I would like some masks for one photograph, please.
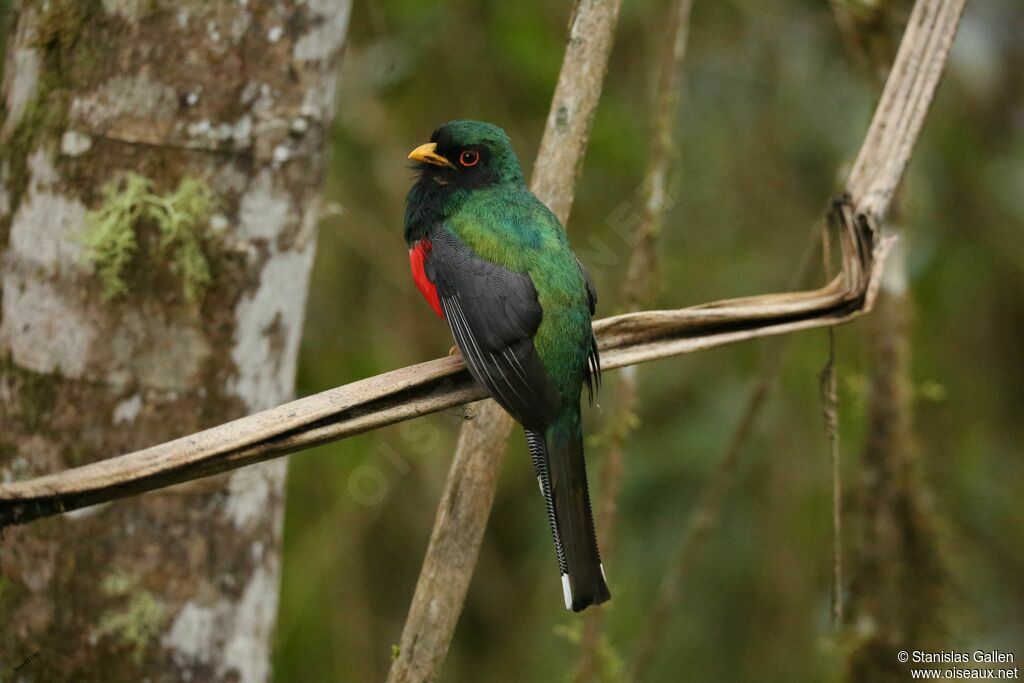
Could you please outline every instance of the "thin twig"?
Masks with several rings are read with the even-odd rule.
[[[831,599],[833,627],[837,628],[842,624],[844,611],[843,598],[843,575],[842,510],[842,490],[840,436],[838,418],[838,399],[835,364],[836,346],[834,328],[828,328],[828,355],[826,364],[821,373],[820,380],[823,416],[829,445],[833,496],[832,501],[833,569]]]
[[[835,364],[836,344],[834,328],[827,329],[828,351],[827,359],[819,377],[823,419],[829,446],[832,492],[832,506],[831,515],[833,539],[833,563],[831,599],[831,611],[833,628],[838,629],[843,621],[843,550],[842,527],[842,488],[838,396]],[[826,230],[822,241],[823,267],[827,277],[832,272],[832,255],[831,234]]]
[[[388,683],[432,681],[439,677],[475,566],[513,420],[493,401],[485,401],[477,418],[463,427],[445,490],[440,501],[435,525],[402,634],[400,648],[388,676]],[[535,167],[531,189],[566,225],[587,145],[591,123],[601,93],[621,0],[578,0],[570,24],[570,36]],[[468,488],[459,485],[469,467],[475,472],[480,485]],[[455,505],[468,512],[464,515],[448,513]]]
[[[632,249],[624,285],[625,311],[638,312],[650,297],[657,261],[656,244],[661,232],[665,214],[671,202],[669,195],[669,174],[678,155],[674,132],[681,92],[692,0],[678,0],[671,8],[665,47],[660,61],[652,127],[652,139],[644,181],[640,189],[640,213],[634,229]],[[609,444],[601,477],[600,496],[598,502],[598,529],[605,558],[612,557],[615,550],[617,505],[621,487],[625,446],[636,426],[637,394],[636,371],[625,371],[618,374],[615,393],[619,405],[617,414],[608,427]],[[585,617],[576,680],[582,683],[593,679],[599,665],[602,610],[590,610]]]

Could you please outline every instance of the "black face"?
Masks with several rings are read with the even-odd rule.
[[[511,187],[523,186],[524,181],[522,171],[508,136],[498,126],[478,121],[453,120],[434,131],[429,142],[414,149],[409,155],[419,176],[406,198],[405,235],[410,246],[423,237],[436,225],[457,210],[460,203],[470,196],[465,191],[501,185]]]
[[[497,170],[492,163],[492,152],[486,144],[464,144],[453,138],[443,126],[432,134],[430,141],[436,144],[436,153],[446,158],[453,168],[428,164],[418,164],[422,176],[430,178],[441,184],[449,184],[461,189],[476,189],[495,184],[500,179]]]

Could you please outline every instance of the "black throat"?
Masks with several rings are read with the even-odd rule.
[[[404,235],[407,243],[410,247],[427,235],[431,228],[444,220],[452,202],[456,188],[436,176],[428,168],[421,168],[419,178],[407,195],[406,203]]]

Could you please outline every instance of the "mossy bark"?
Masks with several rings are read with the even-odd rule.
[[[168,0],[24,0],[15,3],[9,26],[0,111],[0,478],[14,481],[152,445],[287,400],[291,394],[308,280],[315,249],[318,197],[337,71],[351,0],[172,2]],[[40,652],[16,674],[26,681],[179,680],[263,681],[270,678],[270,641],[276,616],[285,464],[281,461],[4,531],[0,544],[0,662],[5,667]],[[128,225],[138,245],[122,273],[127,292],[111,301],[83,252],[87,213],[103,204],[103,187],[131,172],[149,180],[156,195],[168,195],[186,179],[203,182],[217,199],[208,228],[217,238],[202,242],[211,280],[198,303],[184,295],[179,269],[159,247],[159,226],[142,217]]]

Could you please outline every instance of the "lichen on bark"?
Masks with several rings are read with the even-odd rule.
[[[98,625],[98,632],[101,636],[113,638],[126,647],[136,662],[141,663],[147,650],[160,633],[166,619],[166,608],[151,592],[137,585],[137,580],[129,574],[113,572],[104,578],[101,585],[103,593],[114,598],[124,599],[124,605],[120,608],[115,608],[101,615]]]
[[[192,304],[199,303],[211,282],[211,269],[207,253],[213,246],[214,237],[211,223],[217,203],[214,193],[202,179],[184,177],[173,192],[162,195],[157,193],[151,180],[136,173],[128,173],[124,177],[107,183],[103,189],[103,203],[85,216],[86,232],[81,236],[86,247],[85,259],[93,265],[102,285],[102,296],[108,300],[129,294],[130,285],[125,278],[125,272],[139,251],[140,233],[148,224],[156,228],[156,238],[145,256],[141,267],[167,267],[180,281],[185,299]]]

